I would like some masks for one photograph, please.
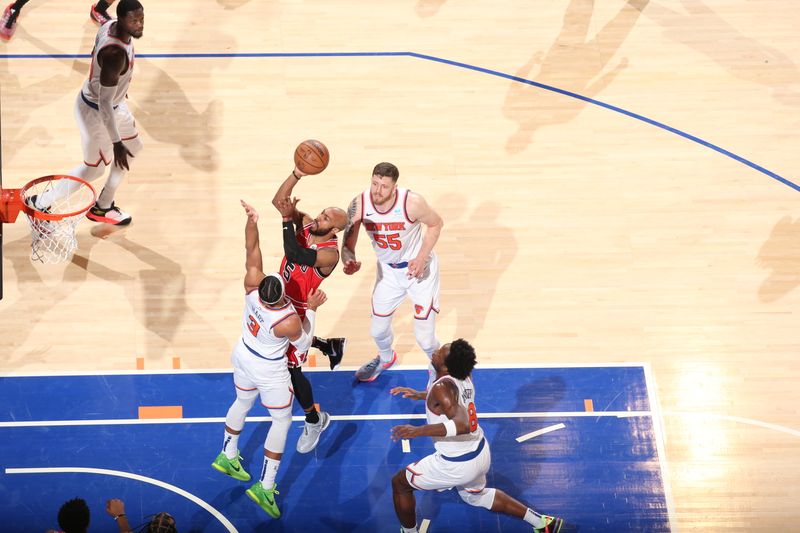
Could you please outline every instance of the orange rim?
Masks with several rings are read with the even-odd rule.
[[[41,220],[54,221],[58,221],[67,218],[81,215],[90,209],[95,202],[97,197],[95,189],[86,181],[77,177],[66,175],[49,175],[32,180],[20,189],[20,195],[22,199],[22,205],[21,209],[27,216]],[[87,206],[70,213],[48,213],[35,209],[28,205],[26,201],[28,189],[40,183],[47,181],[56,181],[63,179],[73,180],[86,187],[91,191],[92,197]]]

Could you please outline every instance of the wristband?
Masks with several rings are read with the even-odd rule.
[[[301,178],[301,176],[299,176],[294,172],[296,171],[292,170],[292,175],[298,180],[302,179]]]
[[[122,514],[116,515],[114,516],[114,520],[117,521],[120,517],[124,517],[126,516],[125,513],[120,513]]]
[[[457,435],[457,431],[455,422],[451,419],[447,419],[443,424],[446,430],[446,437],[452,437]]]

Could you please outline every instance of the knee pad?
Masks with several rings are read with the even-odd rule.
[[[237,388],[237,398],[228,410],[225,421],[226,425],[233,430],[240,431],[244,426],[246,416],[253,405],[258,395],[258,391],[241,391]],[[255,392],[248,397],[247,393]]]
[[[393,336],[391,325],[392,321],[392,316],[385,317],[377,316],[373,314],[370,327],[370,334],[377,343],[388,342],[390,346]]]
[[[264,446],[266,450],[277,453],[283,453],[285,448],[286,442],[292,419],[291,414],[291,406],[283,409],[269,409],[270,416],[272,417],[272,422],[268,431]]]
[[[492,488],[485,488],[481,491],[476,493],[469,492],[463,489],[459,490],[458,493],[462,500],[473,506],[480,507],[491,510],[494,501],[496,489]]]
[[[82,165],[77,173],[79,178],[80,177],[85,180],[90,182],[95,180],[104,174],[106,169],[106,165],[102,162],[96,166],[89,166],[85,164]]]
[[[427,354],[429,358],[433,355],[431,354],[440,347],[440,343],[435,334],[435,314],[433,313],[425,320],[414,320],[414,331],[416,340],[421,349]]]

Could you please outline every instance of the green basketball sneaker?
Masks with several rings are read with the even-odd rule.
[[[251,477],[248,472],[244,470],[240,463],[242,459],[240,455],[237,454],[237,458],[232,459],[228,459],[222,451],[213,462],[211,466],[215,469],[235,479],[242,481],[249,481]]]
[[[260,481],[250,487],[246,492],[247,496],[260,506],[267,514],[274,518],[280,518],[280,511],[275,500],[275,495],[280,493],[276,489],[276,484],[274,484],[272,489],[268,490],[264,489]]]

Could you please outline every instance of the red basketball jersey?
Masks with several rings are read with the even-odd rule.
[[[286,290],[286,295],[292,303],[301,319],[305,317],[308,295],[312,288],[316,289],[327,276],[322,274],[318,268],[292,263],[284,256],[281,265],[280,272],[285,282]],[[312,225],[311,223],[303,227],[296,235],[299,244],[303,247],[317,249],[332,247],[338,248],[338,241],[335,234],[330,240],[309,246],[310,229]]]

